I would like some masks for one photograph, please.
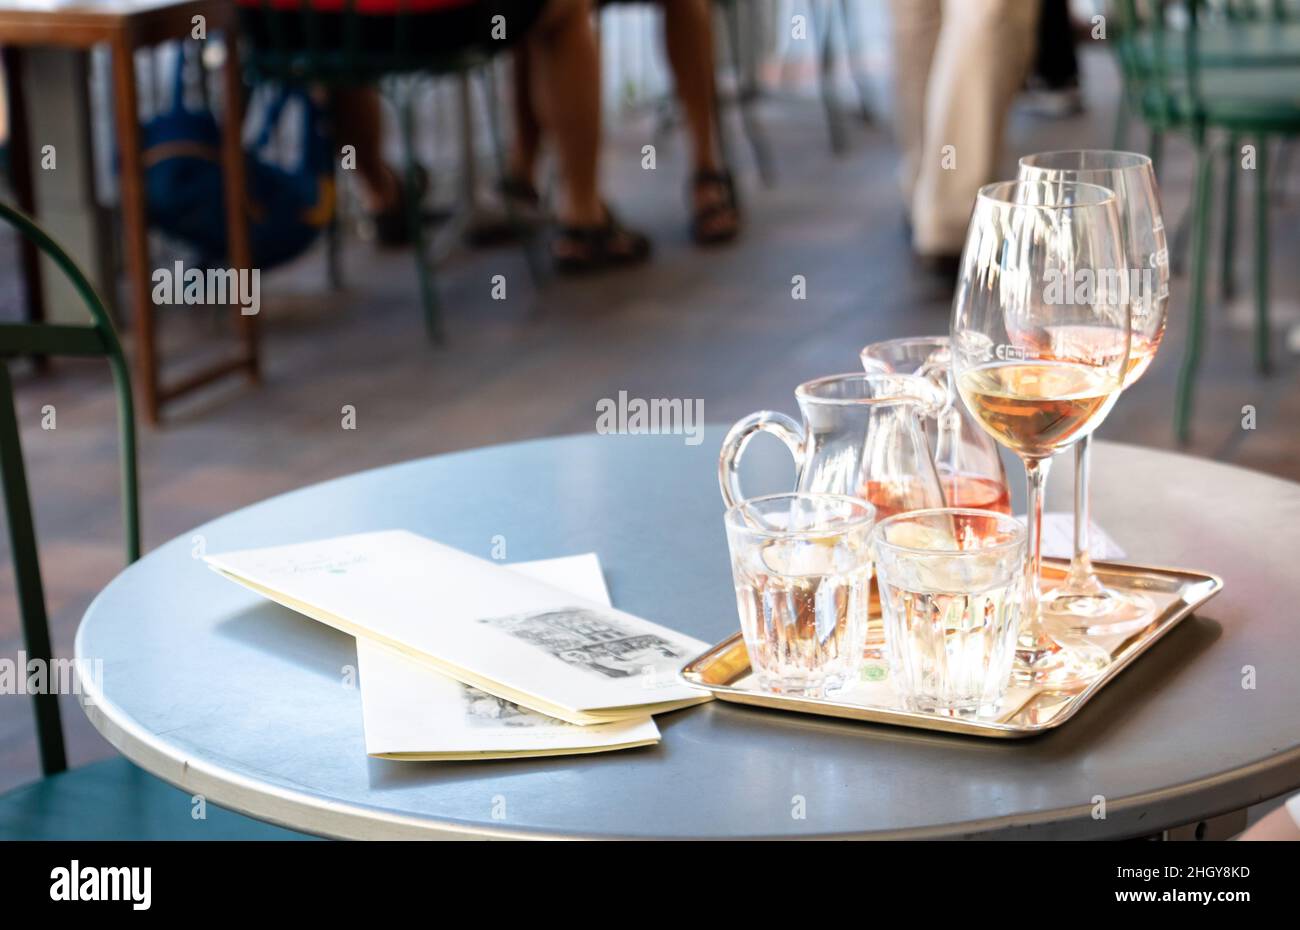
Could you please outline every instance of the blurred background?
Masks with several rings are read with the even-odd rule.
[[[222,194],[168,175],[163,166],[194,140],[183,114],[224,116],[231,50],[220,28],[196,39],[191,7],[172,38],[128,51],[135,72],[114,73],[115,53],[91,42],[90,51],[19,40],[0,0],[0,47],[5,48],[5,201],[29,209],[72,253],[110,306],[129,353],[140,359],[138,280],[119,178],[123,87],[129,73],[138,95],[155,373],[163,382],[204,382],[173,396],[160,391],[156,425],[135,364],[145,550],[240,506],[307,484],[404,459],[595,428],[596,401],[627,391],[630,397],[702,399],[705,419],[727,423],[756,408],[792,410],[794,385],[815,376],[858,368],[858,350],[870,341],[947,331],[956,254],[975,186],[1013,174],[1018,156],[1042,150],[1122,147],[1155,157],[1174,272],[1168,332],[1149,375],[1124,395],[1098,436],[1105,440],[1181,449],[1293,479],[1300,479],[1300,286],[1294,132],[1300,131],[1300,2],[1105,2],[1089,0],[664,0],[663,3],[490,4],[443,36],[469,36],[455,48],[421,49],[419,18],[474,3],[399,4],[367,12],[405,19],[372,43],[365,60],[330,53],[349,46],[351,3],[321,3],[318,21],[298,0],[244,7],[237,69],[243,80],[247,199],[262,211],[252,262],[259,270],[255,331],[229,306],[170,304],[153,290],[157,270],[230,266],[223,244]],[[109,372],[101,360],[14,358],[9,361],[57,654],[69,655],[77,622],[95,593],[122,569],[117,410]],[[85,306],[47,262],[0,229],[0,320],[85,321]],[[28,702],[11,702],[0,721],[0,792],[38,770]],[[1173,420],[1197,279],[1202,279],[1203,347],[1185,436]],[[21,649],[8,551],[0,558],[0,655]],[[65,713],[72,764],[111,754],[81,713]],[[233,364],[220,378],[191,377],[256,342],[260,378]],[[505,28],[520,27],[495,45],[476,30],[503,10]],[[598,164],[597,201],[580,195],[584,165]],[[583,72],[582,29],[600,52],[595,72]],[[152,16],[167,0],[121,1]],[[519,94],[532,95],[540,143]],[[39,3],[51,18],[78,4]],[[270,192],[302,189],[286,208]]]

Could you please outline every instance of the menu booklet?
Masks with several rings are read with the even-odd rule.
[[[552,717],[583,726],[640,718],[710,700],[709,693],[683,685],[676,674],[683,663],[708,647],[701,641],[403,530],[366,533],[294,545],[210,555],[205,560],[220,574],[268,598],[361,639],[373,640],[476,689]]]
[[[366,751],[371,756],[400,761],[436,761],[562,755],[605,751],[655,744],[660,736],[652,717],[581,727],[523,708],[452,679],[386,646],[367,639],[357,639]],[[512,565],[510,569],[608,606],[609,598],[597,556],[590,554]]]

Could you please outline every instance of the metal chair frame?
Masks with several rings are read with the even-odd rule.
[[[1116,43],[1124,76],[1126,105],[1137,109],[1150,125],[1152,160],[1158,158],[1165,131],[1186,132],[1198,152],[1192,215],[1192,293],[1187,344],[1179,377],[1174,422],[1179,441],[1188,441],[1194,396],[1194,384],[1203,349],[1206,285],[1215,148],[1209,136],[1214,129],[1224,130],[1228,165],[1225,188],[1226,207],[1223,246],[1222,291],[1231,295],[1237,183],[1233,166],[1242,138],[1256,139],[1255,192],[1255,306],[1254,351],[1257,369],[1266,375],[1271,369],[1269,313],[1268,181],[1269,142],[1274,137],[1300,131],[1300,110],[1293,101],[1278,99],[1276,115],[1218,125],[1207,109],[1203,86],[1207,76],[1265,66],[1245,56],[1239,61],[1211,69],[1200,60],[1201,21],[1205,0],[1156,1],[1140,12],[1136,0],[1120,0],[1120,28]],[[1185,27],[1174,35],[1165,18],[1172,9],[1184,10]],[[1289,10],[1284,3],[1272,3],[1270,15],[1283,19]],[[1177,256],[1185,238],[1181,223],[1171,250]]]
[[[40,250],[65,274],[88,309],[92,324],[0,323],[0,354],[7,359],[20,356],[71,356],[107,358],[112,374],[117,402],[122,481],[123,523],[127,564],[140,556],[135,420],[129,373],[122,349],[104,302],[74,260],[27,215],[0,202],[0,217]],[[29,657],[49,665],[53,656],[32,511],[11,380],[8,364],[0,364],[0,479],[3,489],[24,641]],[[42,774],[53,775],[68,768],[57,694],[47,692],[33,695]]]

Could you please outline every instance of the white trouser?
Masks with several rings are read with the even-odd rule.
[[[912,224],[915,250],[922,255],[959,253],[977,189],[994,178],[1006,114],[1033,58],[1040,0],[891,0],[896,74],[897,124],[903,150],[902,185]]]

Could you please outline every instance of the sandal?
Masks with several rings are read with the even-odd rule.
[[[650,240],[643,234],[622,226],[610,210],[606,208],[606,221],[600,226],[559,226],[551,245],[552,258],[557,272],[564,274],[578,274],[635,264],[643,261],[651,254]]]
[[[692,209],[692,217],[690,227],[691,236],[698,245],[713,245],[733,240],[738,235],[740,228],[740,214],[733,181],[729,172],[723,171],[701,170],[694,175],[688,195]],[[699,195],[706,189],[715,192],[715,199],[699,206]]]

